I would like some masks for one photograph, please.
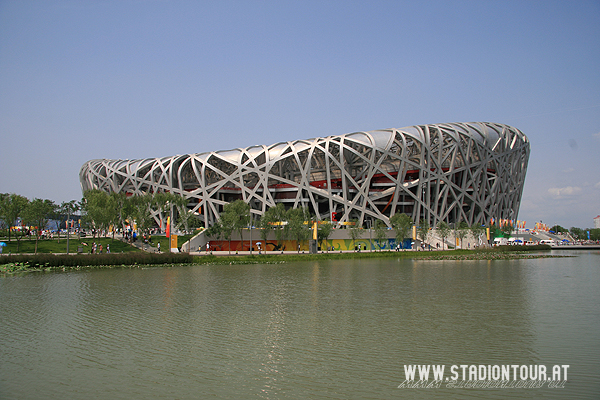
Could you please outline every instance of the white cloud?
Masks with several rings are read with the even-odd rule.
[[[594,188],[599,189],[600,189],[600,182],[599,182],[595,184],[594,187]]]
[[[570,173],[575,172],[575,169],[573,168],[568,168],[562,171],[564,173]]]
[[[592,135],[596,140],[600,140],[600,132],[597,133]]]
[[[548,192],[552,195],[557,197],[566,196],[571,196],[580,194],[583,190],[579,187],[566,186],[568,187],[560,188],[552,188],[548,189]]]

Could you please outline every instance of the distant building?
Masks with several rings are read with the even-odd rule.
[[[189,209],[199,214],[207,227],[218,221],[224,205],[239,199],[249,204],[254,215],[259,216],[280,202],[287,208],[305,207],[320,220],[332,217],[343,223],[356,219],[361,226],[367,221],[381,220],[390,227],[389,218],[397,213],[407,213],[415,222],[424,219],[433,227],[441,220],[449,223],[486,224],[492,219],[517,220],[531,143],[522,132],[508,125],[484,122],[423,125],[356,133],[227,150],[150,159],[120,160],[99,159],[86,162],[80,170],[81,190],[97,189],[134,195],[164,191],[181,195],[187,199]],[[164,220],[163,216],[155,214],[156,221]]]
[[[598,215],[598,216],[594,218],[594,228],[600,228],[600,215]]]

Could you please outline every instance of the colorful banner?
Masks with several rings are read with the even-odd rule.
[[[178,248],[177,243],[177,235],[171,235],[170,238],[170,248],[172,249],[176,249]]]

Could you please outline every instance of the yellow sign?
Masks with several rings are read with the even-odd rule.
[[[415,224],[412,228],[412,239],[415,240],[417,239],[416,226]]]
[[[177,243],[177,235],[172,234],[170,237],[170,245],[171,249],[175,249],[178,248]]]

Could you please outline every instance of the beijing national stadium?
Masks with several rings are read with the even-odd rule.
[[[184,196],[188,201],[188,208],[199,215],[207,228],[219,218],[225,204],[241,199],[250,205],[252,214],[258,218],[269,208],[281,202],[286,208],[305,207],[321,221],[333,217],[341,223],[356,220],[360,225],[379,219],[390,227],[390,217],[396,213],[407,213],[414,221],[427,220],[432,227],[442,220],[452,225],[464,221],[469,225],[504,219],[516,220],[519,208],[531,145],[526,136],[516,128],[499,123],[473,122],[420,125],[396,129],[377,130],[227,150],[149,159],[123,160],[98,159],[85,162],[80,171],[81,190],[98,189],[108,192],[122,192],[133,195],[166,191]],[[157,223],[163,217],[156,214]]]

